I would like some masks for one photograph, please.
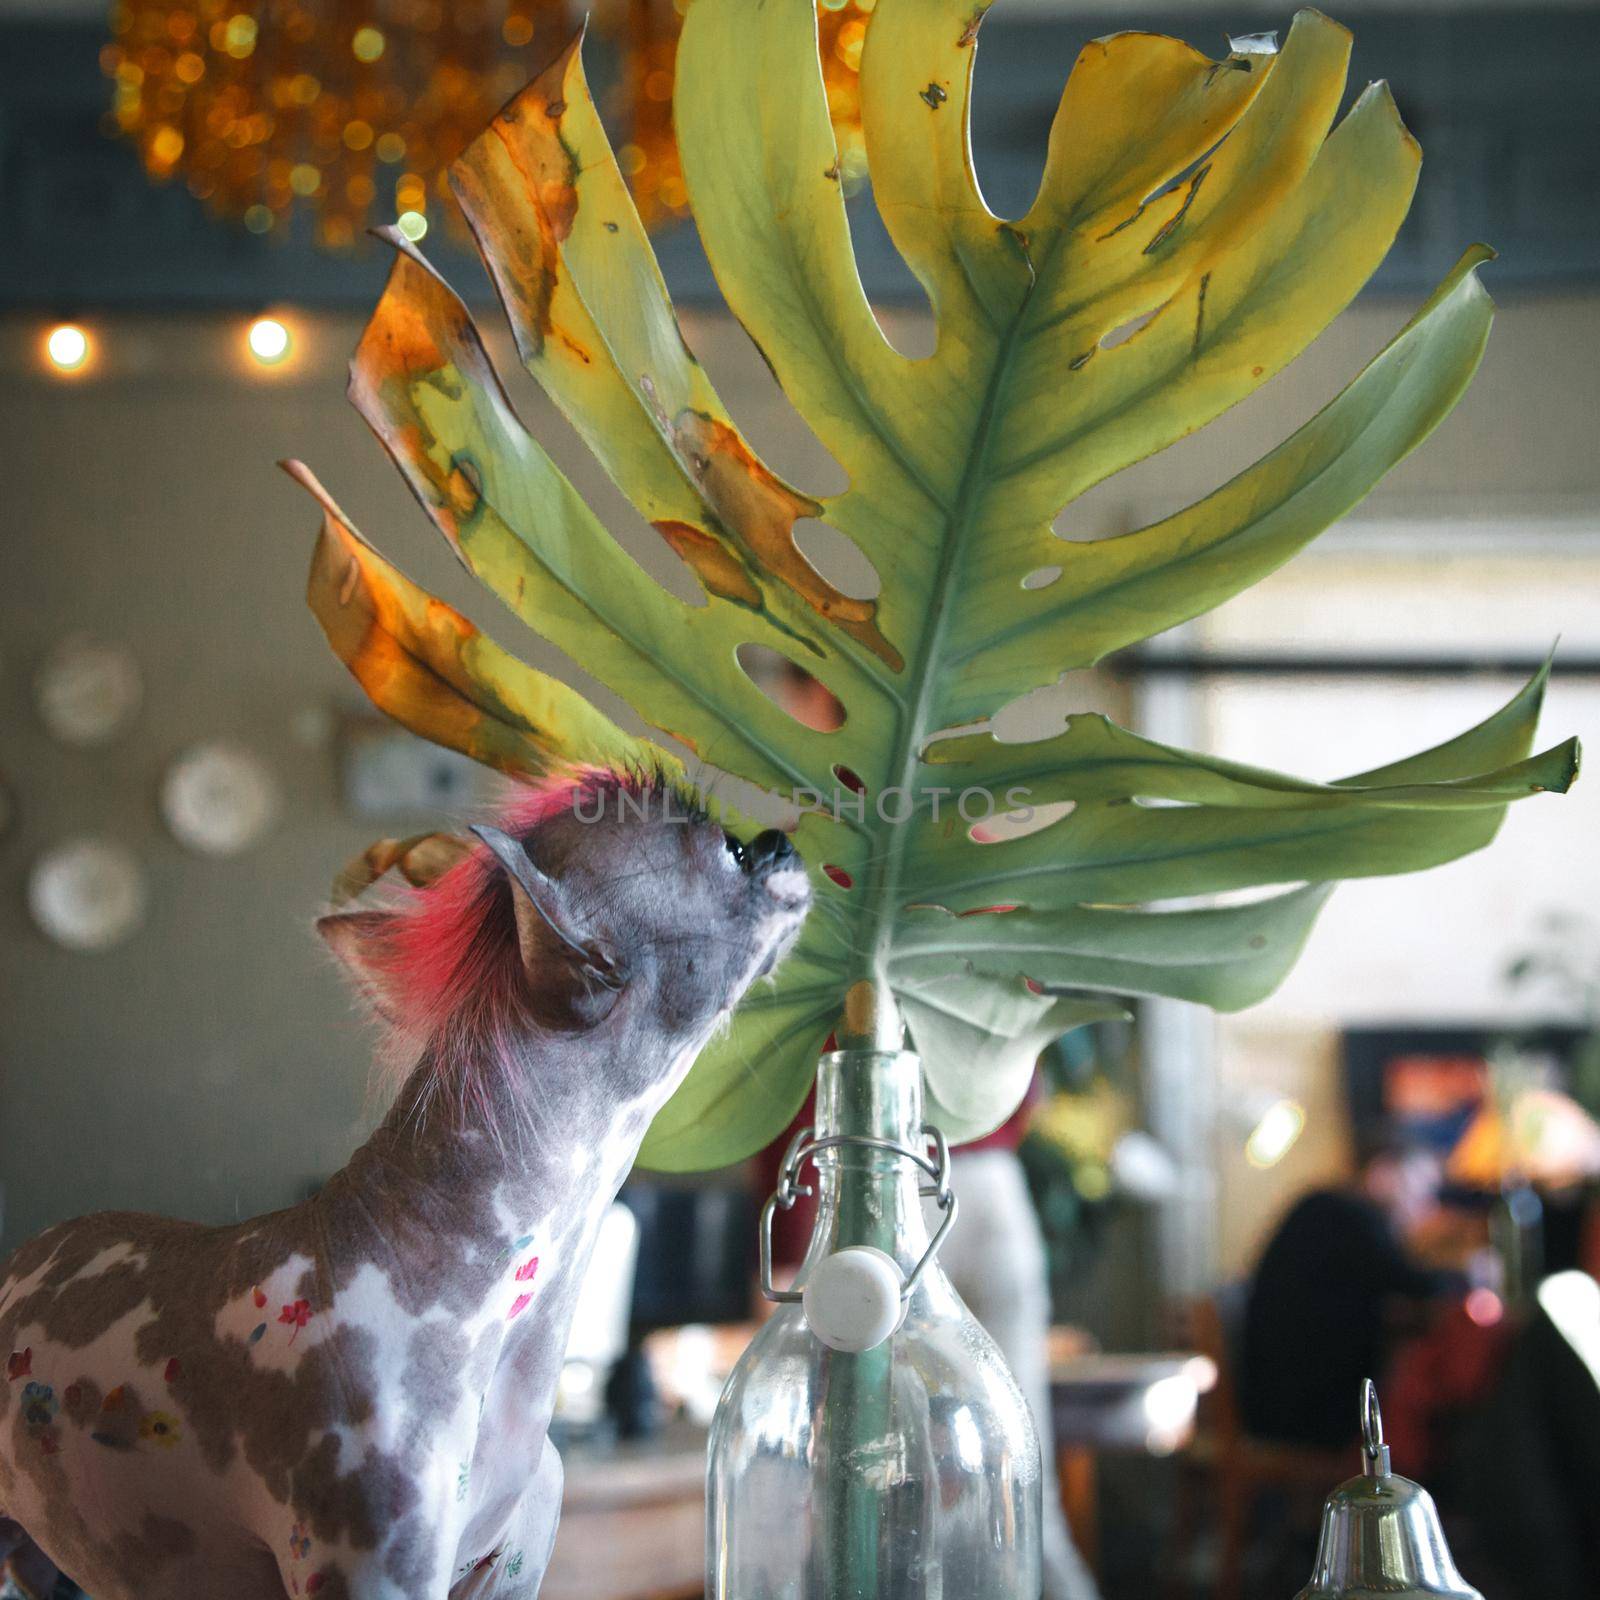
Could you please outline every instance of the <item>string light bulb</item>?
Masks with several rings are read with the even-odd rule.
[[[85,329],[75,323],[60,323],[49,330],[44,343],[47,360],[58,373],[68,375],[80,372],[89,364],[93,350],[92,340]]]
[[[1306,1125],[1306,1111],[1298,1102],[1288,1098],[1278,1098],[1264,1109],[1246,1141],[1245,1152],[1248,1163],[1259,1170],[1267,1170],[1279,1164],[1298,1141]]]
[[[257,318],[250,324],[247,335],[247,344],[253,358],[263,366],[272,366],[281,363],[290,353],[292,342],[290,331],[282,321],[274,317],[263,316]]]

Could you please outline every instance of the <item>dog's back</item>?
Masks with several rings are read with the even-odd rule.
[[[0,1508],[9,1523],[0,1550],[18,1587],[44,1598],[58,1564],[97,1595],[121,1593],[113,1576],[139,1565],[151,1575],[151,1593],[163,1592],[164,1569],[180,1569],[200,1545],[195,1527],[212,1485],[229,1476],[244,1436],[233,1425],[241,1412],[219,1401],[235,1378],[213,1354],[223,1349],[222,1313],[240,1298],[259,1322],[244,1334],[245,1348],[275,1332],[284,1343],[298,1331],[297,1297],[268,1304],[279,1284],[234,1283],[253,1276],[256,1260],[284,1262],[294,1211],[223,1229],[133,1213],[100,1213],[59,1225],[20,1247],[0,1268]],[[207,1534],[246,1543],[241,1531],[212,1521]],[[261,1594],[281,1593],[274,1570],[265,1570]],[[290,1252],[299,1276],[310,1265]]]

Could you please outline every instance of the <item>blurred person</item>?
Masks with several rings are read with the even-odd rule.
[[[1459,1274],[1435,1270],[1414,1261],[1403,1242],[1433,1208],[1442,1169],[1436,1157],[1386,1134],[1367,1142],[1350,1185],[1310,1192],[1293,1207],[1264,1250],[1249,1288],[1242,1340],[1239,1384],[1244,1425],[1256,1437],[1316,1448],[1338,1449],[1354,1442],[1358,1429],[1357,1399],[1363,1378],[1381,1379],[1387,1362],[1389,1317],[1395,1301],[1425,1302],[1464,1286]]]
[[[1499,1600],[1591,1600],[1600,1587],[1600,1429],[1600,1284],[1586,1272],[1572,1270],[1548,1276],[1538,1289],[1530,1315],[1514,1330],[1503,1370],[1464,1430],[1442,1487],[1470,1514],[1474,1561],[1483,1591]]]

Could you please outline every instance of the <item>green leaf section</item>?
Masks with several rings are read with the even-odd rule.
[[[972,625],[975,608],[964,610],[953,631],[951,685],[940,710],[950,726],[973,718],[1008,686],[1049,682],[1049,673],[1090,666],[1107,654],[1203,613],[1276,569],[1360,501],[1379,479],[1423,440],[1462,395],[1481,358],[1492,320],[1492,305],[1475,272],[1493,254],[1481,245],[1470,250],[1411,322],[1343,393],[1267,457],[1195,505],[1148,527],[1064,550],[1060,540],[1036,534],[1017,555],[1034,572],[1060,563],[1067,580],[1021,590],[1011,565],[1008,592],[991,592],[990,627]]]
[[[1271,993],[1293,965],[1332,886],[1315,885],[1241,905],[1146,913],[1098,907],[1068,907],[1051,913],[1028,910],[961,916],[935,909],[908,913],[890,968],[901,983],[947,975],[955,963],[990,974],[1028,979],[1047,988],[1096,989],[1116,994],[1161,996],[1198,1001],[1224,1011],[1243,1010]]]
[[[981,1129],[992,1127],[996,1102],[1014,1109],[1026,1093],[1041,1050],[1072,1027],[1126,1015],[1123,1006],[1103,996],[1059,997],[1034,993],[1020,977],[972,972],[924,980],[908,974],[897,982],[897,994],[913,1045],[923,1060],[927,1119],[942,1129]]]
[[[989,213],[970,167],[966,111],[983,7],[970,0],[877,0],[861,61],[863,124],[875,197],[893,240],[926,290],[938,329],[933,355],[912,360],[887,341],[859,284],[820,71],[812,0],[692,0],[680,47],[675,107],[689,196],[720,287],[800,413],[850,477],[842,495],[817,500],[781,481],[746,442],[687,347],[588,92],[576,43],[511,104],[459,162],[453,180],[511,323],[520,356],[636,507],[697,575],[705,603],[687,606],[656,586],[611,538],[515,415],[462,304],[405,242],[353,366],[351,394],[464,564],[523,621],[711,764],[803,802],[797,842],[814,869],[817,908],[792,959],[703,1055],[646,1140],[645,1160],[674,1168],[729,1162],[776,1134],[799,1104],[847,983],[865,976],[893,987],[925,1064],[931,1101],[953,1138],[984,1132],[1012,1110],[1040,1042],[1132,995],[1170,995],[1230,1009],[1265,996],[1294,962],[1333,880],[1422,868],[1487,844],[1512,799],[1571,783],[1575,744],[1531,755],[1544,674],[1481,726],[1423,755],[1334,784],[1314,783],[1158,744],[1085,714],[1033,745],[948,730],[984,721],[1016,697],[1214,606],[1280,565],[1356,502],[1451,410],[1479,363],[1492,315],[1475,246],[1388,347],[1323,411],[1233,481],[1171,517],[1115,539],[1073,543],[1052,532],[1055,517],[1087,488],[1210,421],[1292,361],[1354,295],[1390,246],[1415,186],[1420,153],[1379,85],[1335,125],[1350,48],[1345,31],[1313,11],[1300,14],[1281,52],[1210,60],[1178,41],[1129,32],[1086,45],[1066,85],[1035,204],[1015,222]],[[423,657],[449,670],[368,671],[362,682],[402,722],[508,770],[540,771],[561,751],[604,747],[595,724],[543,691],[531,720],[515,662],[433,601]],[[816,733],[770,702],[738,665],[744,643],[774,648],[816,676],[845,707],[843,727]],[[818,516],[857,542],[882,578],[875,601],[842,595],[800,555],[793,529]],[[1067,811],[1034,832],[971,833],[952,796]],[[419,597],[393,569],[364,561],[365,611],[409,616]],[[337,649],[351,635],[349,604],[331,581],[311,594]],[[1148,909],[1151,903],[1271,887],[1251,903]]]
[[[1288,811],[1479,810],[1542,792],[1565,792],[1576,775],[1580,748],[1570,739],[1532,758],[1514,759],[1532,741],[1548,677],[1547,667],[1486,722],[1432,751],[1381,771],[1324,785],[1166,745],[1130,733],[1099,714],[1072,714],[1062,735],[1033,742],[1005,745],[986,733],[935,740],[926,753],[928,764],[949,767],[947,795],[961,788],[1012,796],[1030,808],[1062,802],[1121,801]]]

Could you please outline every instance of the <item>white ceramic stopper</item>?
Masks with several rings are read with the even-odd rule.
[[[901,1320],[903,1277],[898,1265],[889,1255],[873,1247],[852,1246],[826,1257],[811,1273],[801,1296],[806,1320],[813,1333],[827,1346],[843,1352],[858,1353],[874,1348],[893,1333]]]

